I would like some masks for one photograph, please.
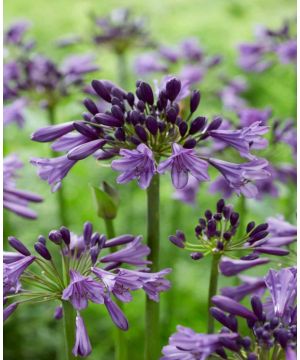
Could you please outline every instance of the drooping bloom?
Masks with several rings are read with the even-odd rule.
[[[190,205],[195,205],[200,183],[197,179],[192,176],[189,176],[187,185],[181,189],[176,189],[176,190],[173,195],[173,198],[180,201]]]
[[[73,355],[77,357],[78,355],[84,357],[88,356],[91,353],[92,349],[88,335],[84,322],[82,318],[79,314],[77,314],[76,319],[76,337],[74,346],[73,351]]]
[[[265,245],[270,246],[282,246],[287,245],[295,241],[297,237],[297,227],[284,220],[285,219],[281,216],[282,217],[278,216],[279,217],[271,217],[267,219],[269,226],[268,228],[270,236],[267,240],[265,244]]]
[[[171,157],[159,164],[157,171],[161,174],[170,169],[171,172],[172,182],[175,188],[180,189],[184,188],[188,184],[189,173],[193,176],[199,181],[208,181],[209,177],[207,172],[208,164],[203,160],[199,159],[193,149],[185,149],[177,144],[173,144],[172,147],[173,152]]]
[[[42,202],[43,198],[40,196],[31,192],[26,191],[17,189],[15,180],[17,176],[16,172],[23,167],[23,164],[15,154],[13,154],[4,158],[3,167],[3,206],[7,209],[22,217],[29,219],[36,219],[37,215],[35,211],[31,210],[28,206],[31,202],[36,203]]]
[[[265,264],[269,262],[269,259],[266,258],[250,260],[246,260],[236,259],[238,260],[231,259],[227,257],[223,257],[220,263],[220,270],[223,275],[228,276],[233,276],[243,271],[259,265]]]
[[[119,160],[114,160],[111,165],[113,170],[124,172],[117,179],[117,183],[126,183],[136,178],[138,179],[139,186],[144,189],[148,187],[150,183],[155,172],[155,164],[152,151],[144,144],[139,144],[136,150],[129,150],[121,149],[120,154],[123,158]]]
[[[64,316],[62,306],[57,307],[57,301],[61,301],[61,305],[69,302],[77,313],[76,322],[76,337],[73,352],[74,356],[88,356],[92,349],[81,313],[89,304],[89,301],[105,307],[114,324],[122,330],[126,331],[129,327],[127,319],[123,311],[113,298],[115,298],[122,302],[129,302],[133,300],[132,291],[143,290],[151,300],[158,301],[160,294],[170,288],[170,282],[164,278],[171,270],[167,269],[152,274],[145,265],[151,263],[143,258],[149,254],[150,249],[141,243],[142,238],[127,234],[121,235],[108,240],[105,235],[93,231],[92,223],[85,222],[82,235],[73,234],[68,228],[63,226],[58,230],[52,230],[48,235],[48,240],[43,236],[39,236],[34,248],[37,255],[33,256],[21,241],[13,237],[9,237],[9,244],[19,253],[4,253],[4,299],[7,303],[11,298],[7,296],[13,294],[15,301],[4,308],[4,320],[8,318],[18,306],[27,301],[30,295],[30,303],[51,302],[56,303],[55,318],[59,319]],[[64,266],[59,267],[52,259],[61,255]],[[53,243],[54,248],[47,245],[49,241]],[[27,268],[35,261],[35,267]],[[30,281],[30,287],[26,286]],[[126,268],[122,268],[123,263]]]

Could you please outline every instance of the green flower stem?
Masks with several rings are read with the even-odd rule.
[[[66,301],[62,301],[63,309],[63,318],[64,332],[65,338],[66,356],[66,360],[74,360],[76,359],[74,355],[73,356],[72,351],[75,341],[75,318],[76,314],[74,309],[73,308],[71,303]]]
[[[126,54],[123,52],[118,52],[117,54],[116,52],[117,62],[117,67],[118,81],[118,85],[122,87],[124,89],[126,89],[128,85],[128,76],[127,61]]]
[[[126,336],[125,332],[120,329],[116,328],[115,329],[115,360],[127,360],[128,358],[128,352],[127,345]],[[116,236],[114,226],[113,220],[111,219],[104,219],[105,224],[106,228],[106,234],[109,239],[114,237]],[[123,304],[122,302],[117,300],[117,303],[121,310],[123,310]],[[109,251],[114,252],[116,249],[116,247],[112,247]]]
[[[147,207],[148,211],[147,228],[147,243],[151,251],[151,252],[148,258],[152,263],[151,269],[153,273],[159,270],[159,176],[157,173],[153,178],[151,183],[147,191]],[[145,360],[158,360],[160,351],[159,334],[159,304],[147,298],[146,301],[146,327],[145,336],[146,334],[145,343]]]
[[[209,334],[214,332],[214,319],[210,313],[210,307],[212,307],[212,298],[217,292],[218,281],[219,269],[218,269],[221,256],[218,254],[213,254],[212,257],[211,269],[209,286],[208,303],[208,324],[207,333],[210,333]]]
[[[66,204],[64,194],[62,186],[57,192],[56,196],[57,196],[58,205],[59,211],[59,217],[61,225],[67,226],[68,228],[68,222]],[[48,111],[48,121],[50,125],[55,125],[55,105],[49,105],[47,109]],[[57,153],[52,150],[51,155],[52,157],[56,157]]]
[[[245,236],[246,230],[246,225],[247,205],[247,201],[246,199],[242,194],[238,200],[237,209],[237,211],[240,215],[239,220],[239,225],[237,235],[237,239],[241,239]],[[238,286],[240,283],[239,277],[235,276],[233,280],[234,284],[234,286]],[[243,256],[245,254],[239,253],[241,252],[237,249],[236,255],[239,257]]]

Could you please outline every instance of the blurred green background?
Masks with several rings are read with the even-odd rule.
[[[74,33],[89,37],[91,26],[88,14],[104,15],[116,7],[129,7],[138,15],[146,16],[151,34],[157,41],[167,44],[175,44],[189,36],[195,36],[210,54],[220,54],[224,57],[223,72],[230,76],[241,73],[236,66],[237,43],[253,39],[253,29],[256,24],[279,27],[284,19],[295,16],[297,2],[293,0],[239,0],[153,0],[148,2],[136,0],[119,1],[65,0],[5,0],[4,5],[4,21],[6,27],[14,20],[26,18],[33,22],[31,33],[37,41],[37,48],[46,55],[58,60],[62,58],[68,50],[55,48],[54,43],[57,38]],[[171,246],[166,237],[181,228],[191,237],[198,219],[207,208],[213,208],[219,196],[208,193],[206,184],[201,187],[196,207],[190,207],[173,200],[169,175],[162,177],[161,204],[161,267],[173,267],[172,289],[161,296],[162,344],[166,344],[169,336],[174,331],[177,324],[188,326],[200,332],[205,331],[207,318],[206,297],[208,290],[209,264],[208,259],[197,262],[190,261],[189,254]],[[17,236],[28,245],[33,245],[39,233],[45,235],[51,230],[61,226],[56,205],[56,195],[50,193],[49,186],[36,176],[36,170],[27,161],[34,156],[49,156],[49,145],[30,142],[30,133],[47,124],[45,113],[37,107],[32,106],[27,112],[25,128],[21,130],[13,124],[5,128],[5,154],[16,152],[26,164],[18,183],[19,188],[33,191],[44,196],[45,202],[31,207],[38,211],[40,217],[35,221],[28,221],[5,211],[4,234]],[[62,358],[63,350],[62,323],[53,319],[54,306],[26,306],[14,314],[5,326],[4,351],[6,360],[53,360]],[[79,162],[63,182],[63,187],[67,202],[70,228],[79,234],[85,221],[90,220],[99,232],[105,232],[103,222],[96,216],[89,184],[97,185],[104,180],[114,183],[116,174],[109,169],[101,166],[91,159]],[[276,116],[285,118],[295,116],[295,75],[292,69],[279,66],[262,74],[246,76],[250,83],[250,91],[246,94],[252,106],[272,108]],[[116,224],[117,233],[145,234],[145,216],[146,194],[134,184],[117,186],[122,200]],[[113,359],[113,325],[103,307],[92,305],[83,313],[94,350],[88,359],[95,360]],[[264,198],[263,202],[247,201],[247,213],[245,222],[252,219],[263,222],[266,217],[284,213],[293,223],[295,219],[294,210],[295,195],[287,188],[281,188],[281,199]],[[143,349],[144,295],[136,293],[133,302],[126,305],[125,311],[131,325],[127,337],[130,349],[130,359],[140,359]],[[101,70],[89,78],[104,78],[116,81],[115,59],[108,49],[80,46],[75,51],[96,53]],[[82,109],[77,97],[59,106],[56,123],[79,119]],[[201,113],[210,115],[223,113],[220,103],[215,100],[205,101],[205,90],[201,105]],[[221,278],[220,286],[232,284],[234,280]],[[264,274],[265,269],[261,268],[251,272],[256,275]],[[233,197],[230,202],[238,205],[238,197]],[[131,53],[130,62],[140,51]],[[135,81],[133,75],[131,79],[131,91]]]

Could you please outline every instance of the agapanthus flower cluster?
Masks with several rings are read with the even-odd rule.
[[[263,141],[262,137],[269,129],[258,122],[240,130],[221,130],[222,120],[219,116],[210,121],[204,116],[194,116],[200,102],[200,93],[196,90],[190,96],[189,114],[183,118],[180,112],[180,104],[177,100],[182,90],[181,81],[176,78],[170,78],[162,89],[158,90],[156,97],[151,86],[145,82],[139,80],[136,84],[136,95],[125,91],[109,82],[95,80],[91,83],[95,93],[108,104],[105,112],[91,99],[86,99],[84,103],[89,113],[83,113],[83,121],[76,121],[40,129],[32,135],[32,140],[42,142],[53,142],[52,149],[56,151],[67,151],[66,155],[51,159],[32,158],[32,163],[39,168],[39,174],[42,179],[48,181],[54,191],[59,187],[62,180],[76,162],[93,154],[99,161],[121,155],[121,159],[114,160],[111,165],[114,170],[121,172],[116,182],[123,184],[136,178],[140,187],[144,188],[148,187],[155,173],[162,174],[170,170],[174,188],[185,188],[190,175],[200,181],[209,181],[208,166],[212,166],[222,174],[231,188],[239,194],[251,197],[255,196],[257,191],[252,181],[268,177],[267,161],[257,158],[249,152],[255,145]],[[209,140],[213,142],[222,141],[239,152],[241,156],[250,160],[239,164],[217,159],[212,156],[201,155],[201,145]]]
[[[29,203],[38,203],[43,201],[42,197],[34,193],[27,191],[18,189],[16,185],[17,174],[18,170],[22,168],[23,164],[16,154],[11,154],[13,155],[6,156],[3,161],[3,207],[8,210],[22,217],[29,219],[37,219],[37,213],[29,208]]]
[[[160,46],[157,50],[140,55],[135,62],[134,68],[138,76],[143,76],[160,73],[167,74],[174,73],[176,68],[176,73],[178,73],[178,78],[181,80],[183,88],[189,89],[189,86],[200,84],[208,71],[217,65],[221,62],[221,57],[217,55],[215,56],[208,56],[198,42],[197,38],[187,38],[180,43],[177,47],[165,46]]]
[[[142,238],[126,234],[110,239],[94,231],[92,224],[88,222],[84,225],[83,234],[78,236],[65,227],[50,232],[47,241],[44,236],[40,236],[34,246],[36,255],[32,254],[22,242],[14,237],[9,237],[9,244],[18,252],[4,252],[4,292],[5,302],[14,301],[4,308],[4,321],[8,318],[15,309],[24,303],[59,302],[64,303],[69,302],[76,311],[76,337],[73,352],[75,356],[88,356],[92,349],[80,310],[87,308],[89,301],[98,304],[104,304],[114,324],[122,330],[128,330],[128,322],[124,314],[113,298],[121,302],[132,302],[132,292],[142,288],[152,301],[159,301],[159,293],[169,289],[170,283],[164,277],[172,270],[166,269],[156,273],[151,273],[147,267],[150,262],[143,258],[149,254],[150,249],[141,243]],[[55,309],[55,319],[63,316],[62,306]],[[58,266],[56,258],[61,258],[63,266]],[[126,265],[132,265],[134,269],[129,269]],[[105,250],[111,251],[104,255]]]
[[[119,8],[113,10],[111,13],[104,17],[93,16],[94,28],[94,32],[93,39],[94,43],[101,46],[106,45],[110,47],[115,53],[120,54],[127,52],[130,48],[139,46],[146,47],[151,45],[148,32],[145,25],[145,19],[138,17],[134,17],[131,11],[125,8]]]
[[[195,233],[196,241],[191,242],[187,239],[183,231],[177,230],[175,235],[170,235],[169,240],[178,247],[189,251],[190,255],[193,260],[199,260],[208,255],[218,256],[220,261],[219,265],[219,269],[222,274],[226,276],[234,276],[245,270],[268,263],[271,259],[260,256],[265,255],[271,255],[284,256],[290,253],[284,246],[289,242],[274,240],[274,236],[269,234],[269,223],[256,224],[252,221],[248,223],[241,237],[239,228],[240,222],[239,212],[235,212],[231,205],[227,205],[222,198],[217,202],[216,211],[206,210],[204,216],[198,219],[198,223],[195,228]],[[295,233],[290,233],[290,242],[295,241]],[[284,236],[282,232],[279,238],[283,239]],[[291,224],[289,228],[295,228]],[[237,254],[241,254],[237,259]]]
[[[255,295],[251,297],[251,310],[240,304],[229,296],[216,295],[212,299],[214,306],[210,310],[213,317],[223,326],[218,334],[198,334],[191,329],[178,326],[177,332],[170,337],[169,344],[163,348],[163,360],[173,359],[178,360],[185,359],[196,360],[205,359],[212,355],[221,358],[256,360],[261,359],[283,359],[292,360],[296,359],[297,318],[296,307],[296,268],[284,268],[278,271],[270,270],[264,280],[266,286],[270,295],[265,301],[259,296]],[[248,331],[242,330],[238,319],[243,319],[247,321]]]
[[[297,44],[296,37],[293,33],[293,28],[294,24],[286,22],[277,30],[273,30],[262,27],[258,28],[255,42],[251,43],[244,43],[239,46],[239,54],[238,65],[244,70],[250,72],[262,72],[269,68],[277,62],[284,64],[296,64],[297,56]]]

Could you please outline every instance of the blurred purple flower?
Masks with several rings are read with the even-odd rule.
[[[296,63],[297,59],[297,41],[295,40],[290,40],[278,45],[276,49],[277,54],[281,63],[284,64]]]
[[[276,217],[271,217],[267,219],[269,235],[264,245],[278,247],[282,246],[287,245],[297,240],[297,227],[284,220],[285,219],[281,216]]]
[[[272,114],[271,110],[267,108],[263,110],[258,109],[254,108],[242,108],[244,109],[239,109],[237,113],[239,117],[241,126],[246,127],[248,127],[257,122],[261,123],[262,125],[266,125],[267,121],[268,121]]]
[[[79,313],[78,313],[76,317],[76,337],[74,346],[72,351],[73,355],[77,357],[78,355],[84,357],[88,356],[91,352],[92,350],[90,342],[84,322],[82,318]]]
[[[175,199],[190,205],[194,205],[196,204],[196,200],[199,189],[200,182],[195,178],[193,176],[189,176],[187,185],[186,186],[180,189],[176,189],[172,197]]]
[[[18,98],[20,99],[15,100],[11,103],[3,106],[3,116],[4,126],[14,122],[21,128],[24,126],[25,119],[25,115],[24,113],[26,108],[27,102],[27,100],[23,98]]]

